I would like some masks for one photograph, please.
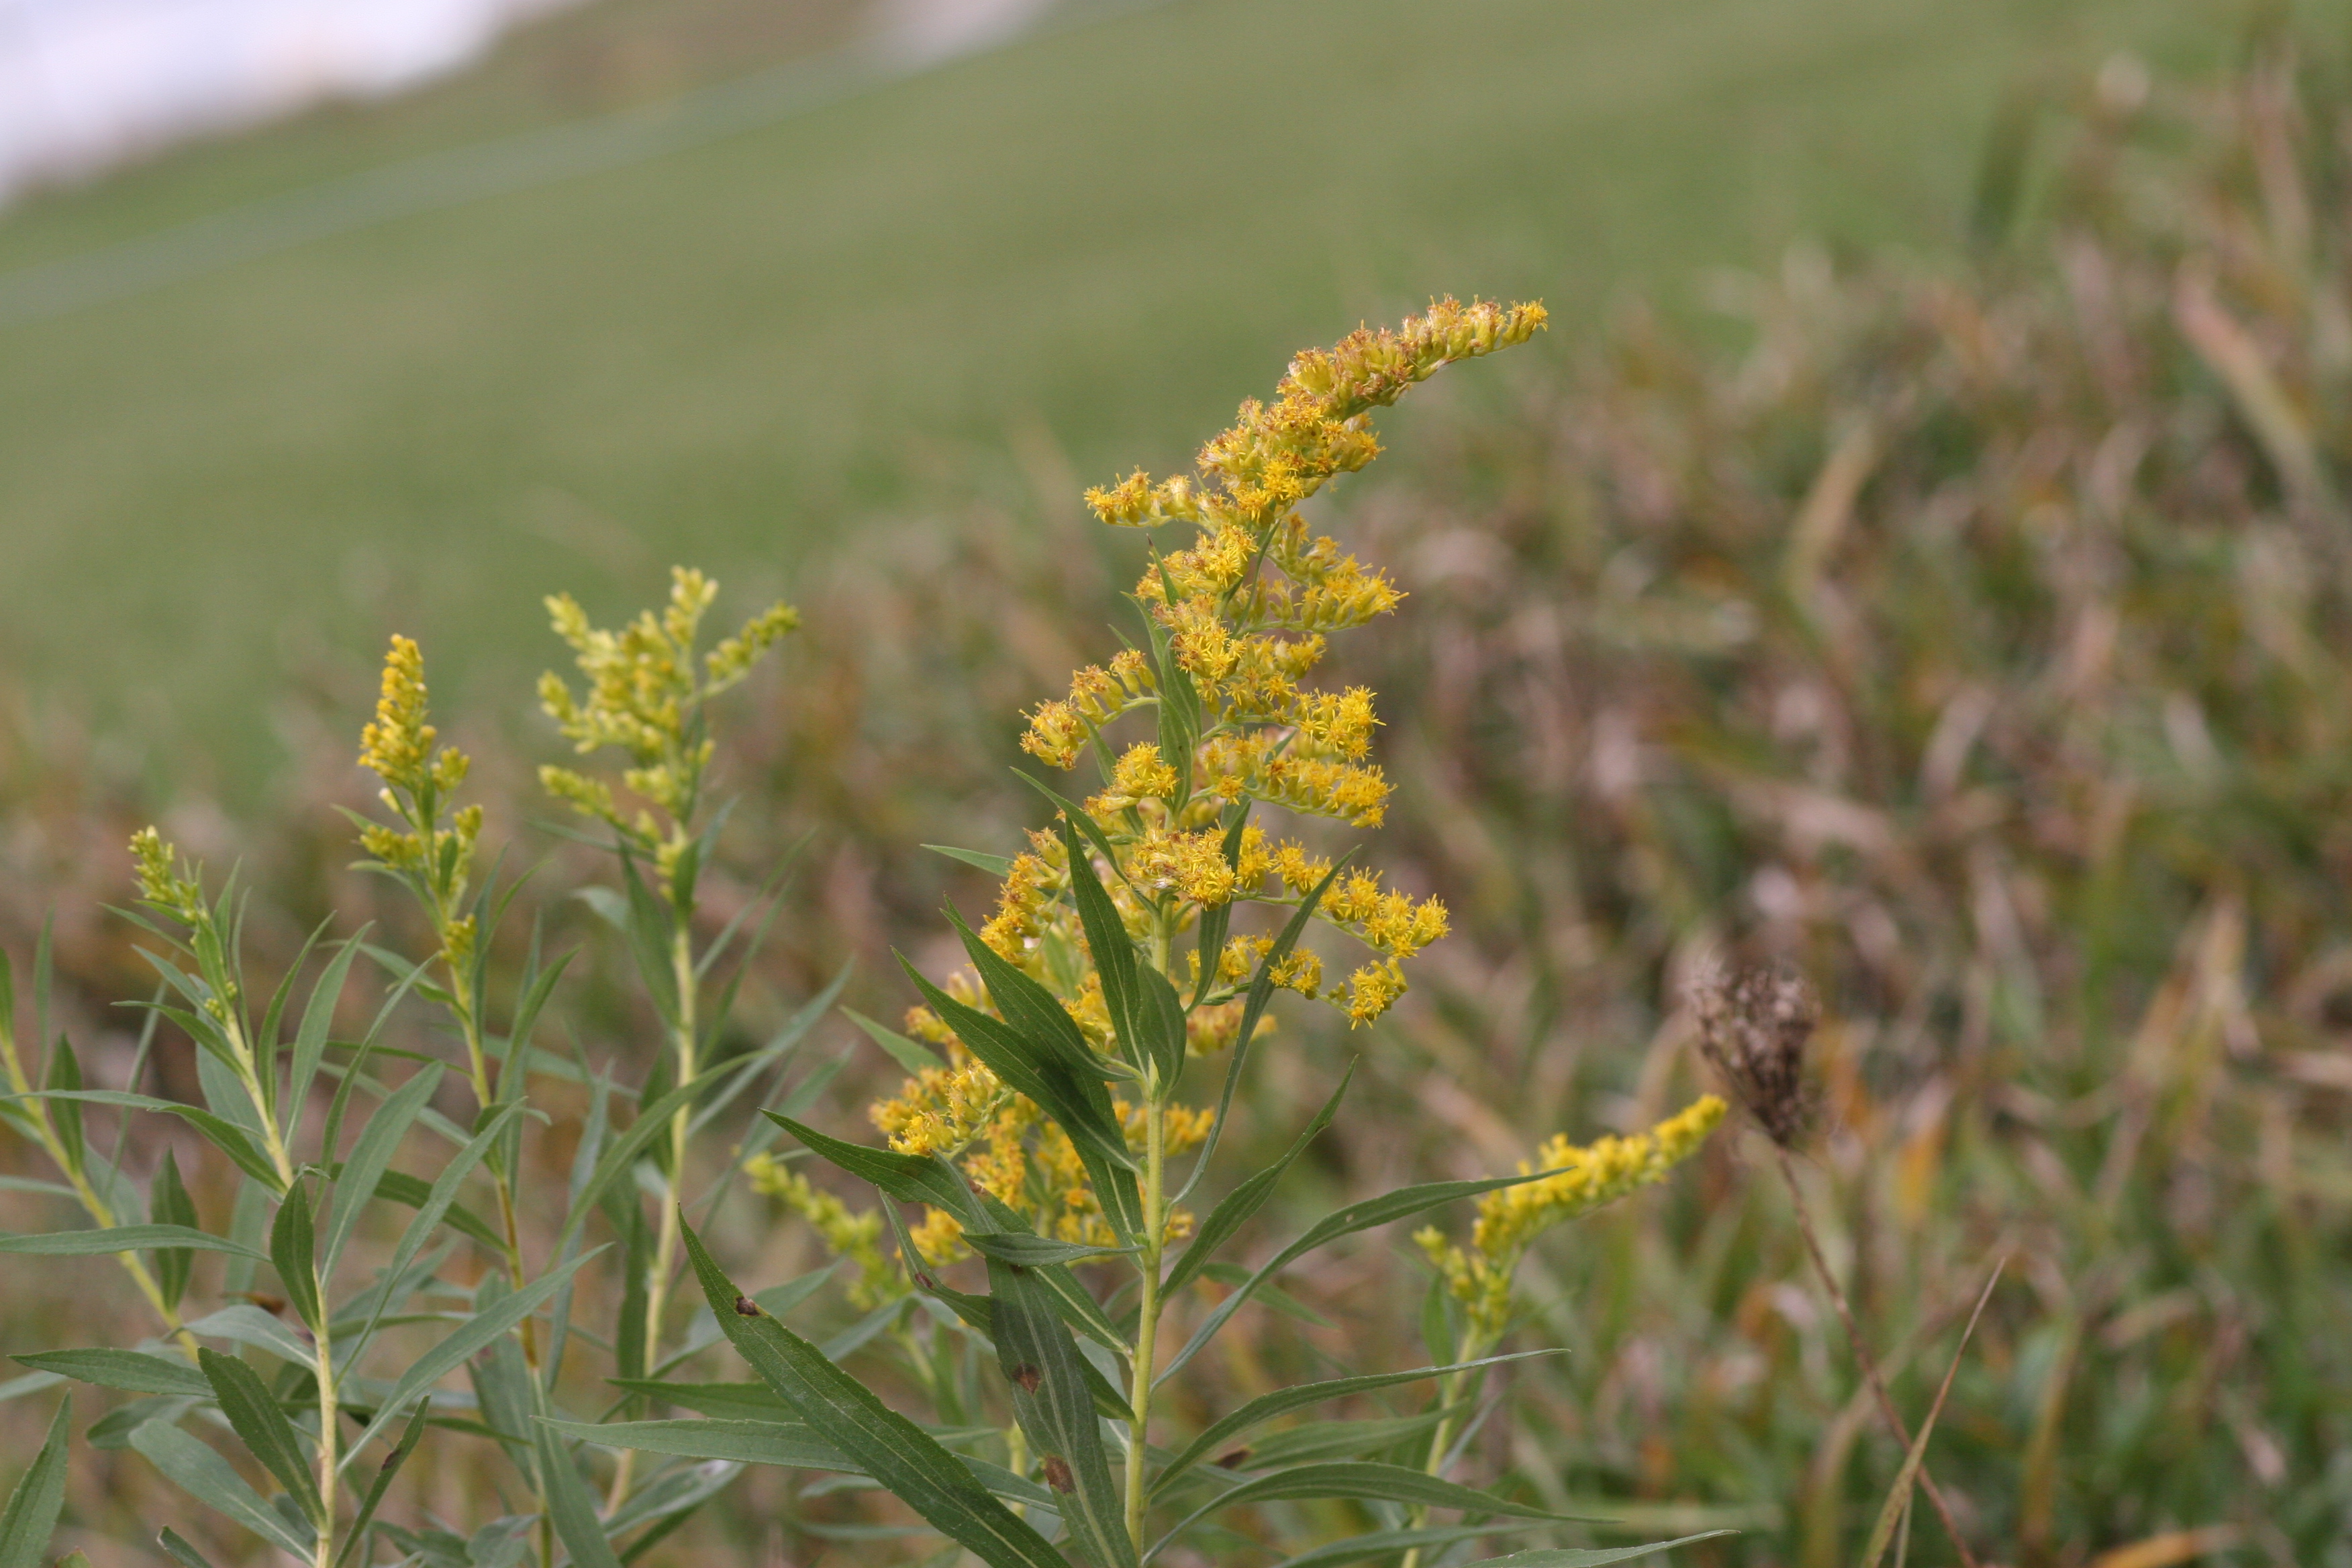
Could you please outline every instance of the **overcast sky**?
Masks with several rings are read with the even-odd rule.
[[[0,200],[38,178],[80,174],[193,132],[264,120],[323,97],[391,92],[462,65],[515,20],[568,0],[0,0]]]

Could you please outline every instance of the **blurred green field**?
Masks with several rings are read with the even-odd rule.
[[[1633,294],[1688,311],[1709,267],[1769,265],[1794,236],[1936,252],[1955,245],[1983,133],[2005,90],[2038,70],[2131,47],[2160,66],[2193,67],[2229,53],[2240,15],[2205,0],[1195,0],[1109,14],[692,147],[208,267],[204,246],[269,225],[268,201],[425,153],[453,190],[530,129],[658,99],[730,68],[723,0],[592,9],[520,37],[486,70],[399,103],[331,113],[173,157],[0,217],[0,664],[44,699],[178,751],[171,773],[248,783],[268,772],[268,708],[303,686],[357,693],[387,628],[425,636],[449,689],[508,702],[541,655],[529,606],[549,587],[572,584],[598,610],[635,599],[668,559],[696,559],[747,588],[789,580],[796,555],[871,515],[988,490],[1031,508],[1013,448],[1090,479],[1138,462],[1166,467],[1271,373],[1284,350],[1444,291],[1545,297],[1570,337]],[[26,308],[31,272],[201,219],[216,226],[176,240],[188,275],[61,313]],[[849,25],[836,5],[742,45],[743,66],[830,45]],[[685,46],[629,53],[632,21],[694,9]]]

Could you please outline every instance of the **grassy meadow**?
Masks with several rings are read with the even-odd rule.
[[[1200,0],[1109,13],[911,79],[841,86],[842,12],[625,1],[528,31],[483,70],[398,103],[331,111],[229,142],[195,147],[0,217],[0,659],[34,693],[145,740],[208,734],[169,770],[250,790],[274,752],[264,713],[292,689],[358,701],[373,649],[394,626],[426,636],[465,690],[507,690],[538,651],[528,606],[555,579],[613,604],[676,557],[766,585],[878,512],[983,492],[1034,513],[1025,471],[1103,477],[1139,462],[1165,468],[1301,343],[1447,292],[1545,298],[1568,345],[1631,297],[1691,313],[1710,268],[1771,268],[1792,238],[1937,254],[1958,242],[1985,132],[2005,92],[2042,71],[2131,47],[2162,67],[2211,61],[2231,48],[2236,22],[2210,5],[1845,0],[1480,0],[1438,7],[1381,0]],[[563,128],[640,114],[754,64],[810,61],[734,134],[625,143],[610,165],[564,178]],[[386,167],[425,210],[269,249]],[[152,281],[126,295],[58,308],[56,285],[152,241]],[[456,196],[516,160],[546,172],[481,200]]]

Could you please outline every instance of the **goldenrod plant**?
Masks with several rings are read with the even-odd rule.
[[[483,812],[457,801],[468,758],[437,741],[419,646],[394,637],[358,761],[379,779],[385,818],[359,818],[362,864],[413,893],[430,937],[423,957],[406,958],[361,931],[331,944],[320,934],[267,996],[248,987],[242,957],[245,901],[233,879],[218,890],[152,826],[131,840],[139,907],[126,915],[157,942],[145,952],[162,983],[122,1091],[86,1088],[71,1044],[50,1027],[47,944],[35,959],[34,1014],[47,1058],[37,1065],[14,1034],[15,998],[0,963],[0,1118],[46,1152],[63,1181],[23,1184],[76,1202],[89,1227],[0,1237],[0,1252],[117,1256],[152,1313],[157,1338],[138,1345],[26,1353],[12,1395],[72,1378],[141,1396],[103,1417],[91,1437],[135,1451],[234,1527],[315,1568],[384,1561],[509,1568],[526,1560],[618,1568],[660,1540],[741,1469],[724,1463],[643,1481],[560,1435],[566,1362],[602,1352],[601,1386],[623,1390],[717,1339],[670,1345],[667,1311],[680,1203],[717,1201],[733,1174],[722,1160],[709,1192],[686,1188],[689,1139],[785,1067],[830,993],[766,1044],[715,1059],[736,980],[698,1008],[717,963],[754,939],[740,921],[697,945],[694,888],[713,832],[702,795],[713,752],[704,704],[742,678],[793,621],[779,605],[704,653],[694,637],[716,584],[680,570],[667,611],[613,634],[592,631],[568,598],[550,605],[593,683],[583,703],[549,695],[547,707],[576,745],[623,744],[632,757],[621,788],[647,805],[625,819],[613,786],[553,769],[550,786],[609,826],[629,894],[589,892],[641,948],[670,1049],[634,1089],[533,1042],[566,965],[532,938],[501,1008],[494,995],[489,949],[520,882],[479,860]],[[428,1436],[488,1444],[507,1457],[525,1503],[491,1521],[392,1522],[377,1514],[394,1479]],[[101,1153],[84,1121],[90,1106],[184,1121],[235,1170],[237,1197],[225,1225],[205,1226],[170,1151],[135,1180],[125,1139]],[[547,1117],[531,1092],[552,1079],[589,1092],[567,1187],[524,1193],[523,1140]],[[31,1568],[56,1517],[65,1434],[60,1424],[0,1524],[0,1565]],[[199,1104],[141,1092],[160,1028],[176,1029],[195,1045]],[[384,1041],[388,1021],[413,996],[441,1011],[460,1069]],[[617,1242],[623,1287],[610,1314],[591,1322],[574,1291],[582,1268]],[[390,980],[356,1039],[335,1026],[363,956]],[[224,1256],[216,1311],[183,1314],[197,1252]],[[523,1210],[554,1225],[547,1253],[527,1257]],[[183,1532],[165,1527],[160,1544],[184,1565],[205,1561]],[[415,1174],[394,1163],[421,1142],[440,1144]],[[315,952],[324,964],[299,1011],[296,982]],[[353,1245],[386,1231],[371,1206],[392,1211],[389,1251]],[[234,1466],[204,1433],[230,1439],[250,1463]],[[462,1368],[468,1391],[441,1386]]]
[[[1391,788],[1373,756],[1374,694],[1310,684],[1329,637],[1392,612],[1402,592],[1308,525],[1302,504],[1379,452],[1369,416],[1444,366],[1524,342],[1545,324],[1541,307],[1441,301],[1420,318],[1298,356],[1276,393],[1202,449],[1197,478],[1128,480],[1087,498],[1108,524],[1193,527],[1185,548],[1152,551],[1133,593],[1142,636],[1027,714],[1027,752],[1088,785],[1036,781],[1052,817],[1014,857],[950,850],[1001,879],[997,910],[979,930],[948,911],[970,966],[938,979],[907,964],[918,997],[903,1032],[850,1015],[908,1076],[868,1112],[886,1148],[835,1138],[803,1121],[832,1068],[782,1082],[800,1040],[839,995],[839,979],[763,1046],[722,1035],[772,897],[707,932],[698,886],[719,849],[712,708],[796,622],[780,604],[705,650],[699,634],[718,585],[681,568],[664,607],[604,631],[569,596],[547,601],[585,687],[545,676],[541,703],[580,755],[621,751],[617,778],[551,764],[541,780],[610,855],[617,884],[579,893],[626,942],[662,1042],[634,1087],[538,1038],[567,965],[500,929],[522,880],[484,852],[484,812],[461,799],[470,763],[436,731],[420,647],[394,637],[358,760],[379,780],[382,814],[358,819],[363,866],[412,895],[425,934],[411,953],[365,930],[313,944],[266,995],[247,984],[236,879],[218,889],[152,827],[132,841],[142,927],[161,986],[125,1089],[91,1089],[61,1036],[37,1065],[0,1026],[1,1116],[50,1158],[88,1226],[0,1238],[0,1251],[118,1256],[153,1317],[146,1342],[22,1354],[35,1386],[73,1379],[135,1394],[99,1426],[235,1528],[314,1568],[394,1563],[434,1568],[616,1568],[640,1559],[751,1464],[828,1471],[893,1493],[950,1545],[996,1568],[1129,1568],[1239,1542],[1221,1515],[1280,1501],[1346,1500],[1353,1533],[1299,1546],[1292,1563],[1473,1554],[1475,1541],[1554,1524],[1559,1513],[1448,1477],[1465,1404],[1510,1328],[1509,1274],[1537,1233],[1667,1173],[1723,1114],[1709,1098],[1647,1133],[1579,1149],[1557,1138],[1515,1175],[1422,1184],[1343,1205],[1247,1270],[1225,1256],[1339,1109],[1347,1075],[1276,1161],[1231,1182],[1213,1159],[1276,992],[1328,1002],[1354,1030],[1375,1025],[1406,989],[1405,963],[1447,931],[1446,910],[1315,846],[1320,834],[1378,827]],[[1435,1363],[1278,1387],[1205,1419],[1167,1389],[1289,1266],[1330,1243],[1472,1198],[1482,1205],[1469,1250],[1426,1241],[1458,1327]],[[829,1268],[765,1289],[740,1287],[702,1236],[730,1192],[749,1193],[836,1255]],[[473,1444],[505,1461],[497,1518],[391,1520],[382,1512],[395,1477],[425,1442]],[[169,1153],[137,1178],[123,1142],[101,1155],[84,1123],[89,1107],[183,1121],[236,1173],[232,1211],[207,1226]],[[55,1520],[68,1431],[65,1409],[0,1523],[0,1568],[32,1568]],[[1261,1431],[1331,1400],[1426,1384],[1439,1393],[1417,1414]],[[194,1044],[200,1104],[139,1091],[164,1029]],[[862,1318],[822,1344],[787,1324],[834,1279]],[[387,1027],[419,1006],[435,1010],[451,1060],[391,1042]],[[537,1191],[527,1145],[560,1131],[572,1145],[568,1182]],[[1661,1548],[1520,1552],[1513,1568],[1573,1568]],[[216,1310],[184,1316],[196,1253],[222,1255]],[[812,1155],[881,1190],[864,1210],[811,1180]],[[1168,1307],[1202,1281],[1225,1291],[1177,1342]],[[727,1341],[758,1381],[692,1381]],[[1330,980],[1309,928],[1362,952]],[[166,1526],[160,1544],[185,1568],[206,1568],[185,1531]],[[766,1099],[751,1132],[722,1141],[718,1118]],[[34,1002],[40,1041],[52,1042],[44,952]],[[365,1005],[351,995],[362,957],[384,983]],[[911,1389],[929,1408],[909,1415],[877,1391]],[[1190,1095],[1196,1064],[1221,1071],[1214,1096]]]
[[[1379,452],[1368,416],[1444,365],[1524,342],[1544,324],[1542,308],[1444,301],[1395,331],[1364,331],[1294,360],[1272,404],[1253,403],[1201,453],[1198,476],[1155,482],[1140,474],[1087,497],[1102,521],[1126,527],[1192,526],[1189,547],[1152,552],[1133,593],[1143,636],[1030,713],[1024,748],[1056,771],[1090,771],[1090,791],[1039,784],[1054,816],[1015,857],[950,851],[1001,876],[997,910],[979,930],[949,910],[970,966],[940,981],[905,965],[920,999],[904,1032],[866,1027],[912,1076],[869,1113],[888,1146],[871,1148],[772,1114],[807,1149],[881,1191],[879,1220],[855,1215],[769,1156],[753,1165],[753,1183],[814,1224],[885,1313],[936,1303],[930,1343],[904,1341],[919,1382],[940,1405],[929,1427],[901,1414],[739,1286],[689,1228],[685,1242],[714,1318],[793,1421],[645,1421],[566,1433],[672,1456],[797,1462],[826,1444],[992,1568],[1142,1568],[1175,1546],[1215,1550],[1226,1510],[1284,1500],[1352,1499],[1377,1528],[1313,1560],[1392,1555],[1541,1525],[1559,1516],[1386,1456],[1445,1426],[1451,1408],[1241,1445],[1265,1423],[1351,1394],[1471,1374],[1499,1357],[1328,1379],[1261,1394],[1180,1439],[1163,1412],[1166,1388],[1284,1268],[1327,1243],[1463,1199],[1533,1189],[1556,1218],[1659,1173],[1703,1138],[1722,1107],[1705,1100],[1622,1162],[1415,1185],[1340,1207],[1247,1272],[1221,1258],[1338,1110],[1345,1079],[1281,1157],[1192,1213],[1275,992],[1328,999],[1357,1027],[1375,1022],[1406,988],[1402,962],[1445,932],[1446,912],[1288,836],[1260,809],[1370,829],[1381,822],[1391,787],[1370,754],[1373,693],[1308,686],[1329,636],[1390,613],[1402,596],[1388,578],[1312,531],[1300,504]],[[952,1335],[989,1347],[1002,1379],[994,1399],[976,1404],[948,1377]],[[1204,1276],[1231,1287],[1170,1354],[1162,1316],[1175,1294]],[[1303,933],[1316,921],[1370,950],[1344,981],[1330,984]],[[1011,1411],[991,1452],[959,1452],[940,1440],[986,1407]],[[1223,1085],[1212,1105],[1184,1100],[1191,1067],[1223,1058]],[[1520,1554],[1521,1564],[1601,1562],[1659,1548]],[[905,1274],[895,1277],[876,1250],[882,1225],[895,1237]],[[1428,1525],[1432,1508],[1460,1510],[1465,1524]],[[978,1291],[951,1282],[950,1270],[970,1260]],[[679,1386],[677,1403],[709,1402],[707,1390]]]

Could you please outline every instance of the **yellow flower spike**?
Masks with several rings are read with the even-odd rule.
[[[420,792],[427,783],[431,752],[437,731],[426,721],[427,700],[419,646],[408,637],[394,635],[385,661],[375,718],[363,728],[359,762],[380,775],[392,788]]]
[[[156,827],[150,826],[136,831],[130,842],[136,881],[143,900],[167,912],[184,923],[194,924],[206,914],[201,885],[194,878],[182,874],[182,861],[175,847],[162,838]]]
[[[775,643],[798,625],[797,612],[780,603],[754,616],[697,663],[695,647],[702,619],[717,597],[718,584],[697,570],[674,566],[669,598],[658,616],[649,609],[616,631],[595,628],[576,601],[563,594],[546,599],[551,627],[575,653],[575,665],[586,682],[583,696],[551,671],[541,676],[541,706],[581,754],[612,745],[627,753],[622,785],[668,816],[672,854],[682,846],[715,745],[700,732],[700,709],[711,698],[740,682]],[[568,770],[542,769],[541,779],[550,792],[584,814],[650,844],[664,837],[650,817],[624,818],[606,787]]]

